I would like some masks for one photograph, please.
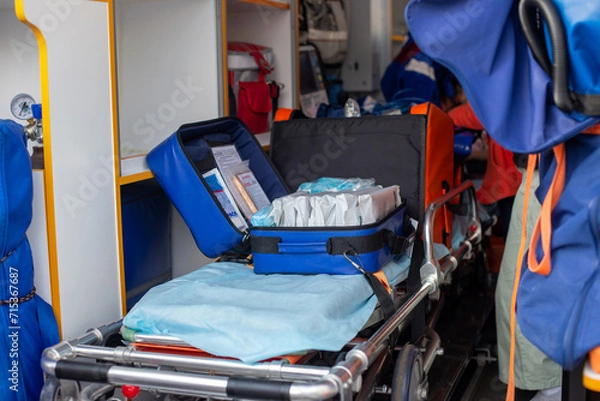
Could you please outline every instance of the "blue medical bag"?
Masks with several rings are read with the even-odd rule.
[[[344,256],[352,257],[366,271],[373,272],[378,270],[392,258],[392,252],[402,252],[405,242],[403,238],[404,203],[383,220],[373,225],[352,227],[302,228],[275,228],[253,227],[242,232],[233,224],[202,175],[216,166],[211,147],[234,144],[242,160],[249,161],[249,167],[270,201],[289,193],[288,188],[255,137],[239,119],[226,117],[214,120],[183,125],[172,135],[152,150],[147,157],[147,162],[154,175],[186,222],[200,250],[208,257],[243,255],[252,252],[255,272],[263,274],[278,273],[325,274],[361,274]]]

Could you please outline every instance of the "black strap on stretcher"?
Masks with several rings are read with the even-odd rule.
[[[424,259],[424,246],[421,237],[420,229],[414,242],[409,273],[407,280],[407,287],[408,295],[411,296],[417,292],[421,288],[422,282],[421,284],[420,268]],[[411,317],[411,341],[414,342],[422,338],[425,333],[426,321],[426,315],[425,302],[421,301],[413,311]]]
[[[389,293],[381,281],[373,274],[363,269],[361,265],[352,259],[352,257],[358,257],[355,251],[347,251],[343,254],[355,268],[362,273],[365,278],[372,289],[379,302],[381,310],[386,321],[390,319],[395,314],[395,305]],[[388,344],[391,350],[396,344],[399,333],[396,329],[390,336]]]

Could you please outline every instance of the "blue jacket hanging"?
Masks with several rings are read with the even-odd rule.
[[[25,234],[32,217],[32,174],[29,156],[23,140],[23,126],[8,120],[0,120],[0,294],[0,352],[4,355],[0,359],[0,399],[4,401],[27,401],[39,398],[43,382],[43,373],[40,366],[40,359],[43,349],[59,341],[57,325],[52,309],[44,300],[35,294],[33,262],[29,243]]]
[[[529,48],[519,20],[518,3],[511,0],[480,1],[474,0],[412,0],[406,8],[406,21],[417,44],[427,55],[446,67],[457,77],[472,105],[475,112],[489,134],[503,147],[518,153],[535,153],[546,150],[597,123],[598,119],[583,116],[576,112],[566,114],[553,104],[552,84],[551,78],[535,60]]]

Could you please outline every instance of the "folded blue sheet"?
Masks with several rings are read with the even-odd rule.
[[[313,349],[335,351],[339,350],[360,331],[375,309],[377,300],[365,278],[359,275],[258,275],[243,264],[223,262],[207,265],[193,272],[151,289],[132,309],[124,319],[124,326],[144,334],[157,334],[174,336],[193,346],[215,355],[231,357],[250,363],[281,355],[300,352]],[[407,279],[410,259],[402,255],[386,265],[383,269],[391,285]],[[448,252],[443,246],[435,249],[439,258]]]

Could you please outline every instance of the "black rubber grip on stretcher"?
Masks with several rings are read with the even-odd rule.
[[[56,363],[55,372],[56,377],[60,379],[65,379],[85,381],[101,383],[108,383],[108,372],[112,365],[104,364],[94,364],[82,362],[60,360]]]
[[[228,396],[236,398],[247,399],[253,399],[290,400],[290,392],[291,382],[279,382],[261,379],[252,379],[241,377],[230,377],[227,382],[226,392]]]

